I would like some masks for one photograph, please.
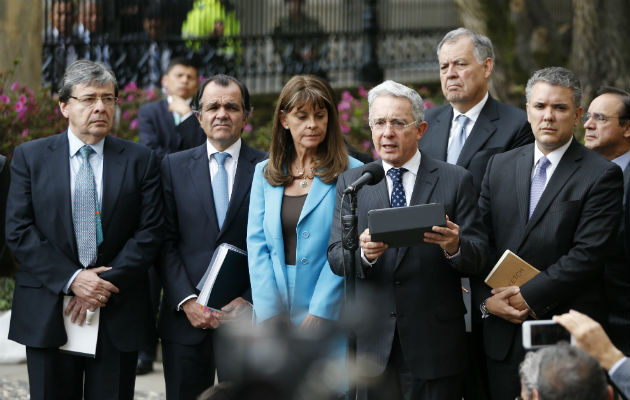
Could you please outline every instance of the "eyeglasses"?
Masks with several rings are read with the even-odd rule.
[[[388,121],[384,119],[378,119],[369,121],[369,125],[375,132],[380,133],[385,131],[388,125],[392,131],[397,133],[412,125],[417,124],[418,121],[413,121],[409,123],[406,123],[403,121],[395,119]]]
[[[116,104],[118,99],[117,97],[109,96],[97,97],[99,96],[87,96],[81,97],[69,96],[69,97],[78,101],[82,105],[86,107],[91,107],[95,105],[99,99],[100,99],[105,106],[112,106]]]
[[[584,123],[588,121],[588,120],[592,118],[595,122],[602,123],[609,119],[617,119],[622,118],[624,117],[612,116],[608,116],[598,113],[594,113],[592,114],[587,112],[583,114],[582,118],[582,122]]]

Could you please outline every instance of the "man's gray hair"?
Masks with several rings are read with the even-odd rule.
[[[575,106],[579,108],[582,94],[582,90],[580,82],[576,75],[571,71],[562,67],[549,67],[536,71],[528,81],[526,87],[526,95],[527,103],[530,103],[532,89],[535,84],[539,82],[543,82],[555,86],[567,87],[573,91],[573,101]]]
[[[113,72],[104,63],[82,59],[75,61],[68,66],[64,74],[59,92],[59,101],[67,103],[73,91],[75,86],[83,84],[86,85],[105,86],[112,82],[115,91],[114,95],[118,98],[118,86],[116,78]]]
[[[494,59],[495,57],[493,47],[491,40],[487,37],[481,34],[476,33],[466,28],[458,28],[447,33],[438,44],[437,51],[438,59],[442,46],[446,43],[451,43],[457,41],[460,37],[465,36],[471,40],[474,46],[474,50],[473,53],[477,61],[481,66],[487,58]]]
[[[538,351],[540,355],[540,367],[538,375],[537,389],[541,399],[548,400],[602,400],[607,398],[608,386],[605,372],[597,361],[581,349],[564,343],[546,347]]]
[[[371,120],[372,112],[372,105],[377,96],[391,96],[409,99],[412,106],[412,114],[415,121],[423,121],[424,115],[424,105],[422,97],[418,93],[418,92],[406,86],[391,80],[387,80],[370,90],[368,94],[369,112],[369,117]]]
[[[522,400],[529,400],[532,395],[532,391],[537,388],[537,382],[540,364],[540,352],[528,352],[525,356],[519,367],[519,373],[521,384],[524,388],[528,396]]]

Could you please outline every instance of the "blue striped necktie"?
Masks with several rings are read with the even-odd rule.
[[[218,170],[212,180],[212,186],[215,208],[215,209],[220,230],[225,219],[229,201],[228,190],[228,181],[227,172],[224,164],[226,159],[232,156],[228,153],[222,152],[217,152],[212,155],[215,159],[218,165]]]

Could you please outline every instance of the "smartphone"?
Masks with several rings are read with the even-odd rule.
[[[574,344],[574,338],[563,326],[558,324],[552,320],[527,320],[522,325],[522,337],[523,347],[526,349],[535,349],[550,345],[553,345],[561,341],[565,341]]]

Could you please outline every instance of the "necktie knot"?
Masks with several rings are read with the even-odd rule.
[[[230,157],[232,156],[228,153],[224,152],[217,152],[212,155],[215,159],[218,165],[220,166],[224,166],[226,158]]]
[[[467,124],[470,120],[466,115],[462,114],[460,114],[457,118],[459,125],[460,123],[461,129],[465,129]]]
[[[460,127],[459,133],[453,135],[447,153],[447,162],[451,164],[456,164],[463,147],[466,140],[466,125],[470,120],[465,114],[460,114],[456,119]]]
[[[87,161],[90,155],[95,152],[93,148],[87,145],[83,145],[79,150],[80,155],[83,161]]]
[[[393,182],[400,183],[402,182],[402,175],[408,170],[404,168],[390,168],[387,173],[387,175],[391,178]]]
[[[550,164],[550,161],[544,156],[539,159],[537,167],[538,171],[544,170],[545,172],[546,170]]]

